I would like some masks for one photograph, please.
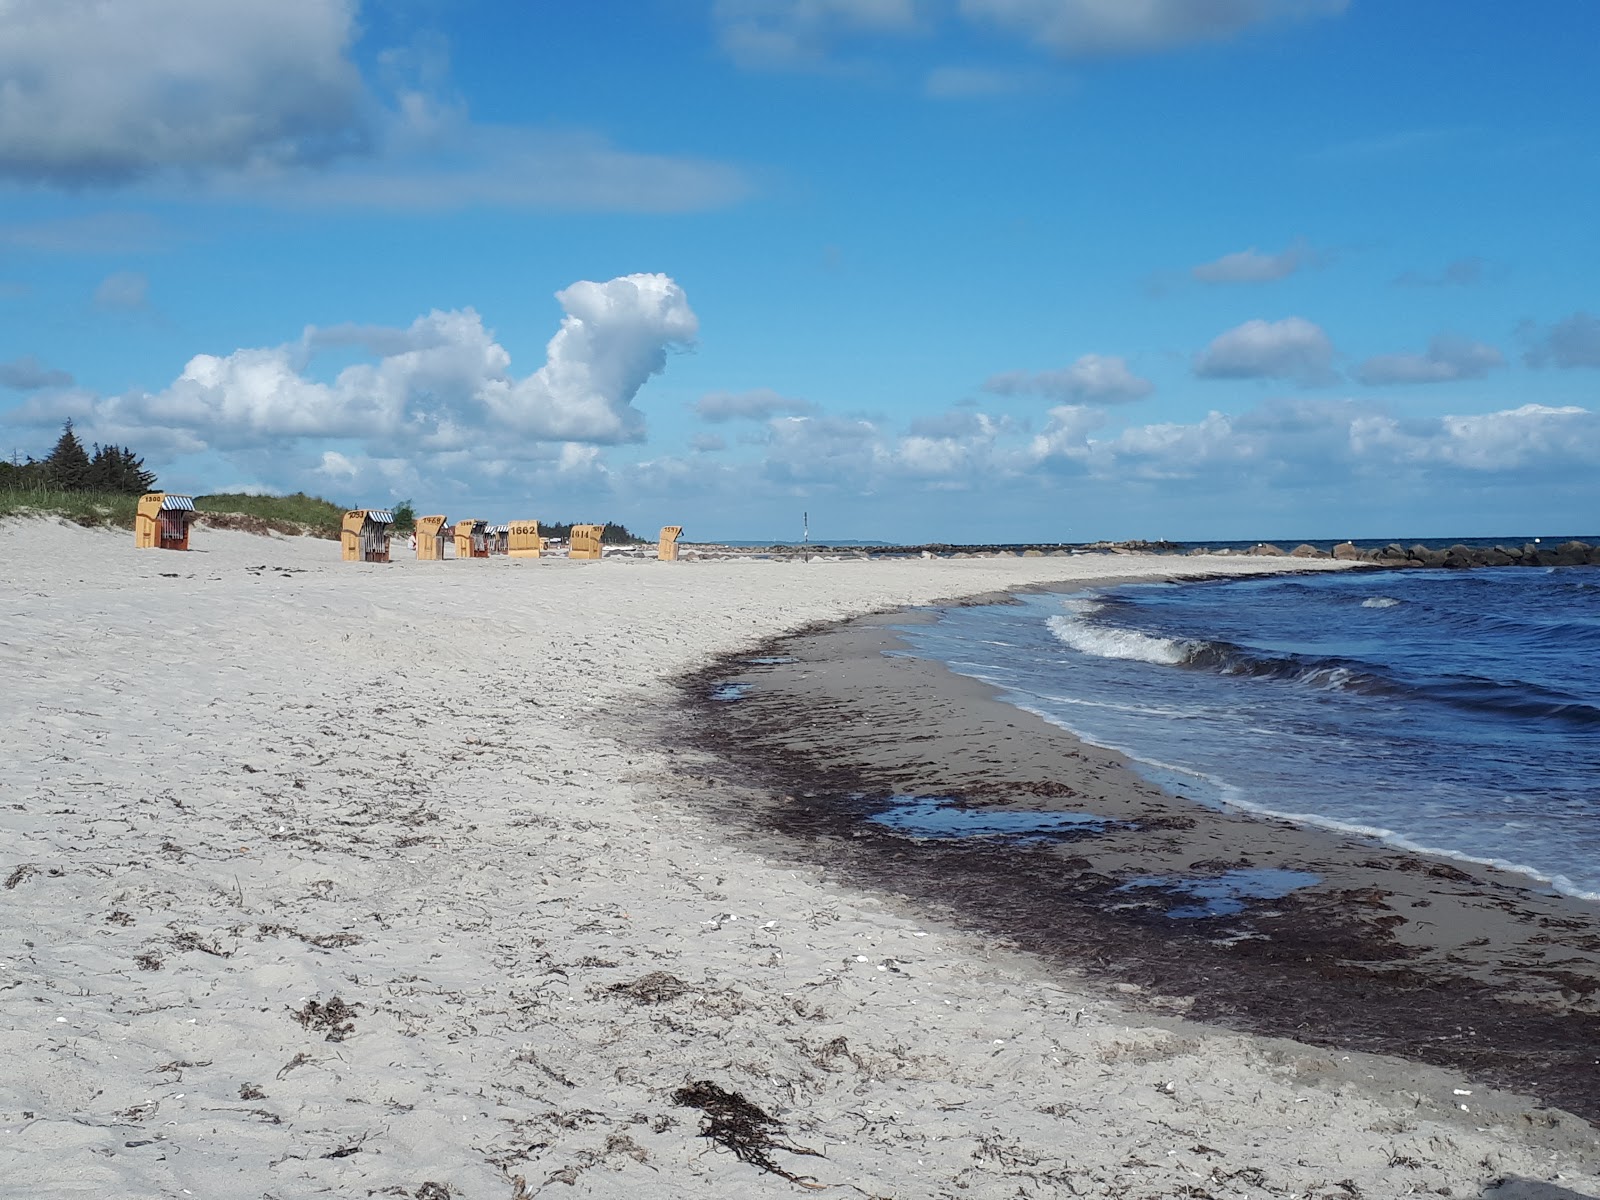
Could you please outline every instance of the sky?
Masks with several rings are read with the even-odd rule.
[[[43,456],[69,417],[85,441],[133,446],[170,491],[309,491],[340,503],[499,519],[614,520],[643,533],[682,523],[686,540],[796,538],[807,513],[813,537],[961,542],[1505,536],[1600,532],[1600,7],[1587,0],[678,0],[583,4],[520,0],[0,0],[0,454]]]

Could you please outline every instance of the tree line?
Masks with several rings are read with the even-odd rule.
[[[48,490],[74,492],[105,492],[139,496],[156,488],[157,476],[145,466],[143,459],[129,447],[94,444],[92,451],[86,448],[75,432],[69,419],[51,452],[42,460],[16,455],[9,461],[0,461],[0,487],[9,490]]]

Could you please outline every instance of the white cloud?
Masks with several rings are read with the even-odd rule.
[[[1495,347],[1448,335],[1442,335],[1432,339],[1424,354],[1395,354],[1375,356],[1362,363],[1356,373],[1360,382],[1368,386],[1444,382],[1483,378],[1493,369],[1504,365],[1504,356]]]
[[[194,356],[177,379],[163,390],[97,398],[74,395],[22,407],[21,420],[52,423],[66,405],[92,437],[178,453],[255,451],[313,440],[348,439],[368,455],[402,457],[470,451],[508,460],[556,457],[548,443],[611,444],[642,440],[645,422],[633,401],[649,378],[664,369],[669,348],[692,344],[698,322],[681,288],[665,275],[638,274],[600,282],[579,281],[556,295],[567,314],[547,347],[546,363],[527,377],[511,374],[511,357],[472,309],[430,313],[403,330],[350,325],[306,331],[299,343]],[[330,346],[360,346],[375,359],[350,365],[325,382],[310,373],[316,353]],[[558,451],[567,455],[563,470],[593,462],[589,451]],[[321,459],[327,471],[356,457],[339,448]]]
[[[1126,53],[1160,50],[1190,43],[1226,40],[1253,26],[1279,20],[1338,15],[1347,7],[1347,0],[960,0],[960,9],[966,16],[1022,35],[1055,52],[1068,55]]]
[[[1085,469],[1092,453],[1087,435],[1106,424],[1104,410],[1067,404],[1050,410],[1048,423],[1043,431],[1032,439],[1028,447],[1028,455],[1034,463],[1055,468],[1068,465],[1076,469]]]
[[[816,406],[803,399],[785,397],[773,390],[763,388],[738,393],[722,392],[708,393],[693,405],[693,410],[703,420],[714,423],[721,423],[738,419],[765,420],[778,415],[802,416],[816,412]]]
[[[1333,346],[1324,331],[1312,322],[1299,317],[1290,317],[1274,322],[1258,319],[1246,322],[1218,336],[1195,360],[1194,373],[1201,378],[1224,379],[1266,378],[1295,380],[1305,386],[1325,382],[1332,377]]]
[[[93,297],[94,306],[103,311],[116,311],[127,312],[140,311],[149,307],[149,282],[145,274],[134,272],[117,272],[105,278],[96,288]]]
[[[426,211],[474,206],[658,212],[703,209],[735,202],[751,190],[743,171],[717,162],[621,149],[594,133],[474,124],[448,84],[448,59],[441,40],[407,48],[376,48],[374,79],[365,79],[352,56],[360,0],[0,0],[0,179],[72,188],[148,180],[151,191],[165,199],[225,198],[290,206],[354,206]]]
[[[701,433],[693,436],[690,440],[690,447],[697,452],[704,453],[713,453],[726,450],[728,445],[725,439],[718,435],[705,433]]]
[[[1084,354],[1068,367],[1044,372],[1009,371],[990,377],[983,385],[984,390],[997,394],[1008,395],[1033,394],[1058,400],[1085,403],[1114,404],[1134,401],[1150,395],[1155,387],[1148,379],[1135,375],[1123,357],[1092,354]]]
[[[26,355],[7,362],[0,362],[0,386],[19,391],[33,391],[48,388],[70,387],[74,377],[66,371],[45,367],[35,356]]]
[[[324,161],[362,147],[369,136],[367,106],[359,73],[346,56],[355,31],[355,0],[116,0],[6,0],[0,7],[0,78],[5,79],[5,100],[0,106],[0,177],[73,186],[136,177],[156,169],[237,166],[260,160],[288,163]]]
[[[917,0],[715,0],[712,16],[721,48],[736,62],[748,68],[785,69],[816,67],[825,64],[827,53],[838,38],[854,34],[905,34],[918,28]]]
[[[1438,464],[1480,474],[1532,471],[1551,474],[1567,468],[1593,469],[1600,466],[1600,414],[1576,406],[1552,407],[1530,404],[1514,409],[1471,415],[1450,415],[1436,420],[1404,423],[1388,416],[1374,416],[1352,424],[1350,438],[1364,456],[1420,464]]]
[[[1191,274],[1196,281],[1208,284],[1247,284],[1271,282],[1285,278],[1316,261],[1316,254],[1302,238],[1294,242],[1277,254],[1264,254],[1252,246],[1246,250],[1225,255],[1215,260],[1192,267]]]
[[[1554,325],[1524,357],[1530,365],[1541,367],[1551,365],[1563,368],[1600,367],[1600,320],[1586,312],[1580,311]]]

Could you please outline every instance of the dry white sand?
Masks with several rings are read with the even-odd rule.
[[[675,1090],[702,1079],[739,1093],[785,1123],[778,1140],[822,1155],[772,1154],[778,1165],[837,1194],[888,1197],[1478,1195],[1495,1178],[1535,1179],[1492,1194],[1558,1197],[1600,1192],[1585,1124],[1443,1074],[1165,1022],[1034,964],[732,844],[681,794],[685,756],[650,747],[647,734],[679,671],[804,622],[1071,576],[1281,570],[1283,560],[1102,558],[826,563],[481,562],[340,564],[335,543],[196,530],[194,554],[134,550],[130,536],[25,519],[0,525],[0,712],[7,740],[0,761],[0,1195],[244,1197],[768,1196],[805,1190],[700,1138],[701,1113],[673,1103]],[[336,997],[354,1011],[338,1041],[314,1019]]]

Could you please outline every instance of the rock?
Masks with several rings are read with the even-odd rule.
[[[1286,552],[1278,546],[1268,543],[1261,543],[1251,547],[1248,553],[1252,555],[1263,556],[1286,556]]]
[[[1045,556],[1043,551],[1036,549],[1029,549],[1022,552],[1022,557],[1029,558],[1039,558]]]
[[[1304,559],[1315,558],[1328,558],[1329,554],[1309,544],[1302,543],[1291,552],[1291,556]]]
[[[1348,541],[1337,545],[1332,549],[1332,557],[1339,560],[1348,561],[1360,561],[1363,556],[1362,551],[1352,543]]]
[[[1412,546],[1407,552],[1407,557],[1423,566],[1434,567],[1444,567],[1447,556],[1446,552],[1433,550],[1419,543]]]

